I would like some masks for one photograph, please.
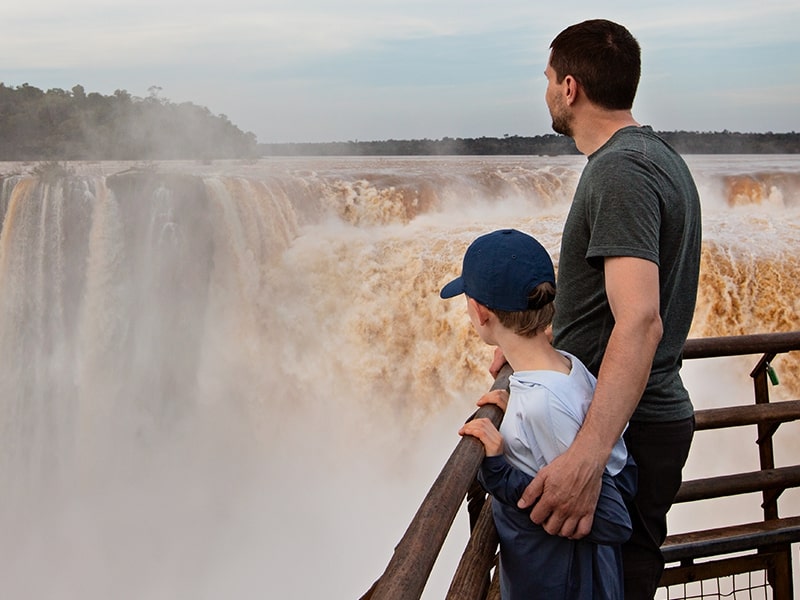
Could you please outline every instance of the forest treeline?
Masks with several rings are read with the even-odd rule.
[[[446,155],[554,155],[579,154],[571,138],[560,135],[547,134],[533,137],[516,136],[468,138],[456,138],[373,141],[356,141],[325,143],[303,143],[259,144],[260,154],[264,156],[335,156]],[[717,132],[678,132],[657,132],[681,154],[789,154],[800,153],[800,133],[740,133],[727,131]]]
[[[148,98],[138,98],[123,90],[116,90],[112,96],[86,92],[82,85],[76,85],[71,90],[51,89],[45,91],[26,84],[11,88],[0,82],[0,160],[115,160],[240,158],[257,156],[257,140],[253,133],[242,131],[224,115],[213,115],[208,109],[189,102],[176,104],[159,96],[160,88],[152,86]]]
[[[28,84],[12,87],[0,82],[0,160],[14,161],[199,159],[254,158],[263,156],[490,155],[561,155],[578,153],[572,140],[564,136],[552,134],[529,137],[506,135],[502,137],[458,138],[302,143],[259,144],[254,133],[242,131],[224,115],[213,115],[207,108],[188,102],[176,104],[159,96],[161,89],[156,86],[150,88],[148,98],[138,98],[123,90],[116,90],[111,96],[88,92],[79,84],[70,90],[52,89],[44,91]],[[800,133],[685,132],[660,132],[679,152],[686,154],[737,154],[800,153]]]

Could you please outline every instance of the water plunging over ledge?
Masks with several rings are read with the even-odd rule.
[[[0,472],[6,485],[0,504],[0,596],[20,598],[249,598],[265,594],[308,599],[338,589],[343,597],[358,597],[372,582],[456,440],[458,426],[491,381],[486,369],[491,352],[472,334],[461,307],[438,299],[438,288],[457,272],[464,247],[480,233],[508,225],[532,232],[558,258],[561,226],[583,163],[582,157],[418,157],[404,158],[271,159],[248,163],[68,163],[61,175],[33,177],[34,164],[0,163],[0,339],[3,349],[0,365]],[[701,286],[691,337],[799,330],[797,237],[800,226],[800,158],[793,156],[689,156],[703,201],[704,241]],[[709,408],[716,403],[748,402],[749,385],[734,359],[713,359],[684,369],[690,391]],[[782,381],[774,393],[798,396],[800,367],[789,355],[775,362]],[[719,457],[710,451],[689,470],[698,476],[717,468],[719,461],[746,462],[750,454]],[[723,524],[740,507],[734,501],[704,516],[709,526]],[[788,428],[775,441],[798,453],[797,429]],[[682,528],[687,518],[678,507],[671,516],[673,528]],[[440,597],[434,572],[430,597]]]

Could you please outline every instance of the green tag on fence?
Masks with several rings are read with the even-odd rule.
[[[771,365],[767,364],[766,369],[769,378],[773,386],[779,385],[779,380],[777,374],[774,369]]]

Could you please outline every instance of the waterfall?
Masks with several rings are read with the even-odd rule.
[[[5,485],[0,507],[0,596],[31,599],[324,597],[331,588],[356,598],[380,573],[427,488],[458,440],[456,430],[491,381],[486,370],[492,352],[473,334],[461,303],[440,301],[437,290],[458,272],[464,249],[477,235],[503,226],[533,233],[558,260],[561,228],[584,158],[571,156],[270,159],[249,163],[73,163],[58,177],[45,177],[23,164],[0,164],[0,418],[0,474]],[[800,330],[800,264],[796,255],[800,205],[800,158],[766,157],[688,157],[703,200],[704,240],[700,290],[692,337]],[[702,366],[687,365],[687,379],[698,407],[748,400],[747,358]],[[800,392],[798,358],[785,355],[774,362],[783,382],[774,392],[784,398]],[[797,448],[796,433],[783,439]]]

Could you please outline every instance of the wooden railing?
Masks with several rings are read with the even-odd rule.
[[[426,496],[398,545],[384,573],[360,600],[398,599],[409,600],[420,598],[434,564],[459,508],[470,491],[475,489],[476,473],[484,457],[484,447],[476,437],[463,436]],[[474,524],[464,555],[452,583],[465,588],[462,595],[448,594],[448,598],[480,598],[478,594],[492,566],[498,543],[488,503],[484,503]],[[504,413],[495,405],[484,405],[474,414],[474,418],[487,417],[499,428]],[[497,377],[491,389],[506,389],[511,369],[506,366]],[[470,498],[481,498],[473,493]],[[479,584],[472,582],[473,577]]]
[[[777,384],[777,377],[771,365],[777,354],[800,349],[800,333],[770,334],[688,341],[683,353],[686,359],[720,356],[763,354],[749,375],[753,378],[755,404],[696,411],[697,432],[733,427],[756,426],[755,442],[758,450],[760,470],[726,475],[683,482],[675,503],[685,503],[757,492],[761,492],[763,520],[669,536],[661,549],[667,563],[679,563],[666,569],[660,583],[665,587],[764,570],[774,600],[793,600],[791,543],[800,541],[800,515],[781,516],[777,500],[785,490],[800,487],[800,464],[775,468],[773,437],[781,424],[800,419],[800,399],[771,403],[769,395],[770,385]],[[800,461],[800,457],[792,456],[791,461]]]
[[[760,470],[684,482],[675,501],[681,503],[761,491],[764,519],[758,522],[670,536],[662,548],[667,563],[680,563],[666,568],[661,584],[667,586],[765,569],[775,600],[792,600],[791,543],[800,541],[800,515],[779,517],[778,499],[784,490],[800,486],[800,465],[775,468],[773,436],[780,424],[800,418],[800,400],[769,403],[769,386],[774,374],[771,363],[778,354],[800,350],[800,332],[687,340],[683,355],[687,359],[763,354],[751,373],[754,384],[755,405],[698,410],[696,416],[698,431],[756,424]],[[361,600],[413,600],[421,597],[435,562],[459,509],[466,498],[470,518],[471,534],[448,590],[447,600],[487,600],[499,598],[497,582],[490,574],[495,562],[498,542],[491,515],[491,501],[476,484],[475,476],[483,458],[483,445],[475,438],[466,436],[461,439],[423,501],[383,573]],[[497,426],[502,419],[502,412],[494,404],[480,408],[473,416],[490,418]],[[494,382],[492,389],[506,388],[510,371],[505,368]]]

